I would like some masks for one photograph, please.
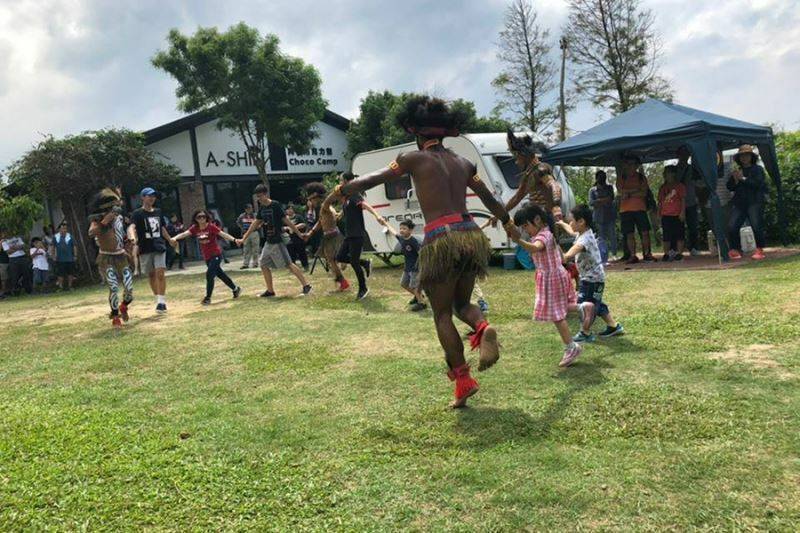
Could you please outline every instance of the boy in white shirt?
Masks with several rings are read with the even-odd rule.
[[[30,255],[32,261],[33,279],[33,288],[38,292],[46,291],[49,272],[49,266],[47,256],[47,250],[42,239],[38,237],[34,237],[31,242]]]
[[[563,256],[564,263],[575,258],[580,277],[578,297],[578,309],[581,321],[581,330],[572,338],[576,342],[593,342],[595,337],[590,328],[596,316],[600,316],[607,324],[605,330],[599,334],[601,338],[606,338],[624,334],[624,327],[612,317],[608,307],[602,300],[605,283],[605,274],[597,240],[591,228],[592,222],[592,210],[586,205],[578,205],[571,210],[571,219],[569,224],[559,220],[557,224],[569,234],[576,237],[574,244]]]

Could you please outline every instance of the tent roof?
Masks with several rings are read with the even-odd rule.
[[[550,149],[544,160],[553,164],[596,165],[612,165],[618,162],[623,152],[632,152],[641,157],[644,162],[675,158],[675,150],[690,139],[709,135],[724,149],[732,148],[744,143],[758,144],[772,141],[772,132],[770,128],[654,99],[648,99],[644,103],[563,142]]]

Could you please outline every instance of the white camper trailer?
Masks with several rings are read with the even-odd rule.
[[[505,132],[483,134],[470,134],[445,138],[443,145],[476,164],[479,175],[500,200],[505,203],[517,190],[521,174],[507,147]],[[417,225],[414,234],[422,240],[423,228],[423,219],[410,177],[406,176],[400,179],[366,191],[365,200],[395,227],[404,219],[411,218]],[[352,163],[352,171],[357,177],[387,166],[402,152],[416,150],[416,144],[409,143],[357,154]],[[380,255],[394,253],[396,241],[373,217],[365,216],[365,225],[374,250]],[[477,196],[468,191],[467,208],[480,226],[492,216]],[[554,174],[562,189],[562,209],[565,213],[575,205],[574,196],[561,169],[556,166]],[[484,230],[494,249],[499,250],[511,248],[504,229],[498,224],[495,228],[489,227]]]

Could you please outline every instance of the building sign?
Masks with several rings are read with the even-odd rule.
[[[270,144],[267,171],[271,174],[315,173],[327,173],[335,171],[346,171],[349,167],[349,162],[345,157],[347,146],[346,133],[323,122],[319,122],[316,126],[319,136],[312,141],[312,146],[307,153],[299,154],[291,152],[285,148]],[[215,120],[201,125],[196,128],[198,151],[201,174],[205,176],[258,174],[252,158],[238,135],[229,130],[218,130]]]

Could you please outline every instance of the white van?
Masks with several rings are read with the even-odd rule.
[[[445,138],[443,145],[476,164],[480,177],[503,203],[507,202],[516,191],[520,180],[520,172],[507,147],[506,133],[488,133],[484,134],[470,134]],[[365,200],[396,228],[403,219],[411,218],[417,225],[413,233],[422,240],[424,220],[415,196],[410,176],[405,176],[400,179],[366,191]],[[415,142],[357,154],[352,163],[352,171],[358,177],[389,165],[402,152],[417,150]],[[366,229],[375,252],[384,258],[395,251],[396,240],[372,217],[365,213]],[[468,190],[467,207],[478,225],[482,225],[492,215],[477,197]],[[574,196],[561,169],[556,166],[554,174],[562,189],[562,211],[566,213],[575,205]],[[484,230],[494,249],[501,250],[512,247],[499,223],[496,228],[488,227]]]

